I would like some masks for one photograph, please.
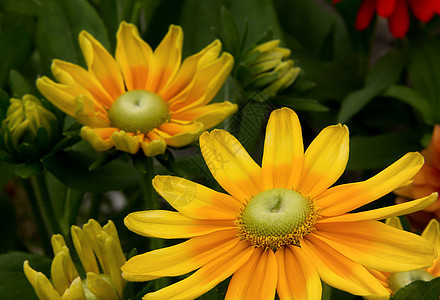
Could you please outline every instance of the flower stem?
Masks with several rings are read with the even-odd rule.
[[[35,219],[38,229],[41,238],[42,246],[46,255],[50,255],[52,251],[50,239],[50,234],[47,229],[45,225],[45,221],[43,219],[41,209],[38,204],[32,185],[29,179],[23,179],[22,181],[28,197],[29,202],[30,202]]]
[[[61,229],[60,225],[54,211],[52,202],[48,191],[47,186],[46,180],[43,172],[39,172],[34,176],[30,178],[30,180],[35,196],[36,201],[38,206],[43,220],[49,234],[52,235],[58,233],[64,233]]]

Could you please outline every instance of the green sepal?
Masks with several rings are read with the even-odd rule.
[[[90,163],[89,170],[92,171],[111,162],[121,156],[124,153],[121,151],[119,151],[115,149],[111,149],[109,150],[104,152],[99,155],[98,159],[91,164]]]
[[[42,164],[39,162],[35,162],[31,163],[28,163],[19,165],[16,169],[15,172],[16,175],[24,179],[31,177],[39,173],[43,168]]]

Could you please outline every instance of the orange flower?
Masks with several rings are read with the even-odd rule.
[[[95,38],[85,31],[80,32],[79,42],[89,70],[73,64],[55,59],[52,64],[52,73],[59,84],[44,76],[37,80],[37,86],[41,93],[57,107],[83,124],[81,135],[87,141],[99,152],[114,148],[134,154],[141,148],[147,156],[153,156],[163,153],[167,146],[182,147],[196,140],[202,132],[218,124],[237,110],[237,106],[229,102],[216,103],[208,105],[226,80],[233,66],[233,57],[226,52],[219,56],[222,44],[217,40],[198,53],[187,58],[181,63],[183,35],[181,27],[172,25],[163,40],[153,52],[149,45],[141,39],[137,28],[133,25],[122,22],[117,33],[117,45],[114,59]]]
[[[430,146],[421,152],[425,159],[425,163],[414,179],[414,180],[409,186],[396,190],[395,193],[399,196],[396,201],[399,203],[418,198],[422,195],[429,194],[433,192],[440,192],[440,125],[435,125]],[[412,223],[415,229],[423,229],[433,217],[440,221],[440,201],[438,200],[426,208],[422,211],[414,213],[408,216]]]

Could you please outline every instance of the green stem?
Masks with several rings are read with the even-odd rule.
[[[50,255],[52,251],[50,239],[50,235],[46,227],[42,216],[42,212],[40,208],[30,181],[29,179],[23,179],[22,182],[28,196],[29,201],[31,205],[35,219],[39,232],[41,239],[43,249],[45,254]]]
[[[55,214],[48,190],[46,180],[42,171],[34,176],[30,179],[33,189],[35,193],[35,197],[43,219],[47,229],[51,236],[52,235],[58,233],[63,233],[57,218]]]

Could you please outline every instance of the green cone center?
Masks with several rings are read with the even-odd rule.
[[[169,111],[167,103],[159,96],[154,93],[142,90],[135,90],[133,91],[129,91],[118,97],[109,110],[109,118],[112,126],[123,130],[127,132],[136,133],[146,133],[166,122],[169,120]]]
[[[298,229],[306,222],[311,211],[310,202],[300,194],[294,191],[286,189],[276,188],[259,193],[255,197],[251,199],[242,213],[241,218],[245,230],[250,234],[262,237],[279,237],[294,233]]]

